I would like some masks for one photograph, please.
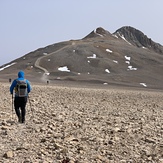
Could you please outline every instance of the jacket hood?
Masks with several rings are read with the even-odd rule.
[[[18,74],[19,79],[20,78],[24,78],[24,72],[23,71],[19,71]]]

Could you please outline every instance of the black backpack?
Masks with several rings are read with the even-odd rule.
[[[26,79],[22,80],[17,80],[16,91],[17,89],[17,94],[19,97],[23,97],[27,96],[27,86]]]

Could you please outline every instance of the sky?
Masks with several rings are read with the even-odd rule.
[[[30,52],[38,49],[56,43],[73,39],[81,39],[87,35],[96,28],[101,27],[110,32],[110,33],[114,33],[118,29],[124,26],[130,26],[136,28],[142,32],[154,41],[163,45],[163,22],[162,20],[163,12],[162,8],[163,4],[163,0],[93,0],[0,0],[0,66],[10,62],[17,58],[21,57]]]

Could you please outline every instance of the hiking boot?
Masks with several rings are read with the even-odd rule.
[[[25,118],[22,118],[21,121],[21,123],[25,123]]]
[[[18,118],[18,122],[21,123],[22,121],[22,119],[20,115]]]

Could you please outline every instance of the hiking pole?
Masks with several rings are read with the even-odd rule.
[[[29,95],[28,94],[28,98],[31,110],[32,114],[33,117],[33,110],[31,106],[31,103]]]
[[[12,95],[12,121],[13,119],[13,93]]]

